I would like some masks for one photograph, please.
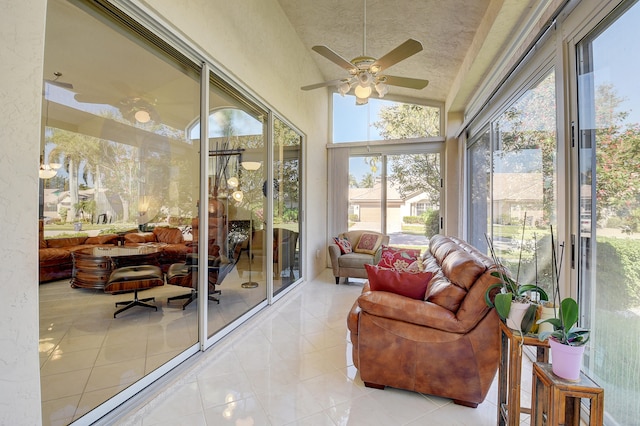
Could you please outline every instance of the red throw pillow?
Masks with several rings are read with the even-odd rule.
[[[411,265],[418,260],[420,253],[420,249],[410,249],[391,247],[384,245],[382,247],[380,262],[379,261],[377,266],[394,269],[400,271],[407,271],[411,269]],[[418,272],[414,270],[413,272]]]
[[[401,272],[391,269],[381,268],[374,265],[365,264],[365,268],[367,272],[370,288],[373,291],[384,291],[393,293],[418,300],[424,300],[425,295],[428,285],[434,273],[428,272],[421,272],[417,273]]]
[[[345,238],[335,237],[334,240],[336,244],[340,248],[341,254],[345,254],[350,253],[352,252],[352,248],[351,244],[348,239]]]

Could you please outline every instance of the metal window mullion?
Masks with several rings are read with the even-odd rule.
[[[208,316],[208,240],[209,236],[208,215],[208,203],[209,185],[208,178],[209,140],[208,136],[209,132],[208,118],[209,104],[209,66],[203,61],[201,75],[200,130],[200,174],[199,197],[200,202],[198,212],[199,219],[198,234],[199,241],[198,248],[198,292],[200,296],[197,298],[198,308],[198,332],[200,348],[203,352],[206,348],[208,332],[207,328]]]

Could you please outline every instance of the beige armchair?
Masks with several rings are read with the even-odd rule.
[[[367,278],[367,273],[364,266],[366,264],[377,264],[380,259],[382,245],[389,245],[389,236],[383,234],[378,232],[365,230],[354,230],[340,234],[337,238],[345,238],[350,242],[353,251],[350,253],[343,254],[338,245],[333,242],[328,246],[328,251],[336,283],[339,284],[340,277],[344,277],[347,283],[349,277],[360,278]],[[376,245],[373,250],[362,250],[357,247],[363,234],[373,234],[379,237]]]

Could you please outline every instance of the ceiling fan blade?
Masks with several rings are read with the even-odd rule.
[[[344,79],[336,79],[338,80],[333,80],[306,86],[301,87],[302,90],[311,90],[323,87],[334,86],[336,86],[348,80]]]
[[[88,94],[75,94],[74,99],[78,102],[83,103],[106,104],[113,105],[118,103],[118,99],[105,96],[96,95]]]
[[[45,79],[45,82],[52,85],[66,89],[71,90],[73,90],[73,85],[70,83],[63,82],[49,79]]]
[[[380,71],[384,70],[401,61],[423,50],[422,44],[418,41],[414,39],[409,39],[374,62],[370,67],[378,67]]]
[[[326,46],[319,45],[317,46],[313,46],[312,49],[313,50],[336,64],[341,67],[349,71],[350,71],[356,68],[356,66]]]
[[[419,90],[425,88],[430,82],[427,80],[412,78],[393,76],[385,75],[385,83],[390,85],[409,88],[413,89],[417,89]]]

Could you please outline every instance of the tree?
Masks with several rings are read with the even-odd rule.
[[[348,176],[349,182],[349,188],[358,188],[359,186],[359,185],[356,178],[353,174],[349,174],[349,178]]]
[[[71,207],[70,212],[67,216],[67,221],[72,221],[76,219],[79,200],[79,192],[78,175],[81,164],[84,165],[84,176],[86,181],[87,176],[95,162],[99,151],[97,139],[92,137],[60,129],[49,129],[49,142],[55,145],[50,154],[50,158],[58,159],[63,156],[64,160],[63,165],[69,176],[69,188]]]
[[[414,155],[405,155],[389,156],[390,162],[390,169],[388,179],[389,183],[398,189],[399,193],[404,197],[414,193],[426,193],[432,203],[438,203],[440,196],[440,167],[438,154],[416,154]],[[402,139],[435,136],[439,135],[440,123],[440,112],[438,108],[427,107],[413,104],[395,104],[388,107],[382,108],[379,114],[380,119],[372,124],[377,128],[384,139]],[[371,157],[370,164],[376,164],[380,161],[378,157]]]
[[[380,120],[373,123],[373,125],[384,139],[405,139],[423,137],[438,136],[440,133],[440,110],[437,108],[429,107],[413,104],[406,104],[402,103],[382,108],[379,114]]]
[[[372,173],[367,173],[367,174],[363,176],[358,187],[363,188],[373,188],[375,183],[376,179],[375,175]]]

